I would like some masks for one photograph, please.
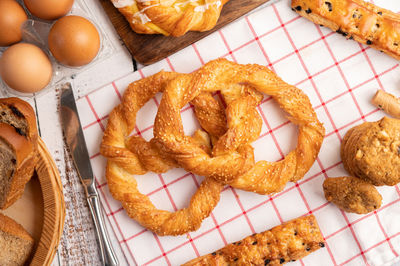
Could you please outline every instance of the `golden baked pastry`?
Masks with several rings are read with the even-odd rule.
[[[135,127],[137,111],[157,93],[163,91],[166,84],[173,79],[182,74],[171,72],[165,72],[161,71],[153,76],[131,83],[124,94],[121,104],[114,108],[110,114],[105,132],[103,138],[100,151],[105,156],[132,174],[144,174],[149,171],[157,173],[163,173],[174,167],[178,166],[175,160],[158,148],[157,144],[154,140],[146,141],[140,136],[130,135]],[[197,118],[201,126],[208,131],[211,137],[218,137],[225,132],[226,124],[225,112],[223,106],[208,93],[204,93],[195,98],[192,104],[194,105]],[[210,152],[210,140],[207,139],[209,136],[198,131],[194,135],[194,141],[206,152]]]
[[[160,173],[177,166],[176,162],[160,150],[152,140],[148,142],[139,136],[129,136],[136,124],[136,115],[143,105],[158,93],[163,91],[166,84],[174,78],[182,74],[167,72],[159,72],[159,73],[135,82],[131,83],[124,94],[121,104],[114,108],[109,117],[101,146],[101,154],[107,158],[106,176],[110,191],[113,197],[121,202],[128,215],[137,221],[143,226],[160,235],[177,235],[196,230],[201,224],[202,220],[208,216],[218,202],[223,185],[212,179],[205,179],[193,196],[188,207],[175,212],[170,212],[156,209],[147,196],[139,192],[136,181],[132,175],[137,174],[143,174],[149,171]],[[212,131],[217,125],[219,120],[214,121],[215,117],[223,121],[224,110],[208,93],[199,96],[194,103],[195,109],[198,103],[202,109],[207,105],[211,107],[207,113],[203,113],[198,116],[200,124]],[[210,140],[205,132],[198,131],[194,136],[195,142],[206,152],[210,152]]]
[[[382,197],[374,186],[371,184],[358,178],[350,176],[345,177],[329,178],[324,180],[323,186],[324,194],[326,199],[336,205],[341,209],[345,211],[360,214],[365,214],[373,211],[381,207],[382,201]]]
[[[255,234],[237,242],[230,244],[219,250],[210,254],[197,258],[184,264],[184,266],[207,265],[278,265],[293,261],[300,259],[325,246],[323,237],[320,232],[315,216],[311,215],[292,220],[288,222],[261,233]]]
[[[184,35],[187,31],[206,31],[212,29],[218,21],[222,7],[229,0],[141,0],[110,0],[114,5],[125,17],[134,31],[141,34],[162,34],[166,36],[172,35],[176,37]]]
[[[341,155],[344,167],[350,174],[378,186],[385,185],[395,185],[400,182],[400,120],[386,117],[376,122],[366,122],[349,130],[344,137],[341,147]]]
[[[198,70],[187,75],[178,77],[167,84],[158,111],[154,127],[154,136],[166,153],[171,154],[178,164],[186,170],[202,176],[211,177],[223,183],[238,188],[263,194],[275,193],[283,189],[288,181],[296,181],[303,177],[315,161],[323,140],[325,131],[322,125],[318,120],[307,96],[300,90],[284,82],[266,67],[258,65],[242,65],[231,62],[225,59],[217,59],[206,64]],[[227,115],[228,130],[213,147],[213,156],[211,156],[194,143],[191,137],[185,136],[180,115],[181,108],[202,92],[210,92],[219,90],[223,96],[233,94],[237,90],[241,89],[240,84],[245,84],[263,93],[271,95],[288,114],[290,120],[299,127],[298,145],[295,150],[289,153],[284,160],[272,163],[265,161],[254,162],[253,150],[249,143],[253,139],[256,132],[251,132],[251,127],[239,122],[249,116],[255,116],[250,121],[255,121],[257,114],[255,109],[257,102],[254,97],[244,97],[228,102]],[[243,136],[236,132],[247,132],[248,136]]]
[[[185,74],[162,72],[130,84],[123,97],[121,104],[114,108],[110,115],[101,146],[101,153],[108,159],[106,173],[107,180],[111,194],[115,199],[120,201],[130,217],[136,220],[143,226],[160,235],[179,235],[197,229],[204,218],[208,216],[218,202],[220,192],[226,183],[260,193],[275,193],[282,189],[288,181],[295,181],[303,176],[315,160],[324,136],[324,129],[315,114],[307,97],[299,90],[283,82],[267,68],[256,65],[240,65],[222,59],[211,62],[192,74]],[[192,198],[188,207],[173,213],[156,209],[147,196],[138,191],[136,182],[132,175],[150,172],[162,173],[173,167],[186,167],[189,160],[211,171]],[[299,144],[295,151],[291,152],[284,161],[274,163],[262,162],[255,164],[253,150],[250,143],[258,138],[261,130],[262,120],[256,109],[263,97],[256,89],[264,92],[268,91],[289,114],[291,118],[299,127]],[[136,115],[139,109],[158,92],[163,92],[169,96],[163,98],[162,102],[168,101],[169,106],[160,105],[154,129],[155,138],[149,141],[144,140],[141,136],[130,135],[135,127]],[[192,137],[184,136],[180,115],[180,108],[190,101],[194,106],[195,112],[202,128],[209,132],[197,131]],[[179,143],[175,145],[176,150],[166,147],[158,138],[165,136],[171,138]],[[220,90],[227,105],[225,111],[222,104],[214,99],[210,93],[216,90]],[[219,167],[225,173],[235,173],[231,176],[212,174]],[[157,121],[161,116],[171,120]],[[230,181],[220,179],[227,176],[231,177]],[[217,168],[206,161],[216,162]],[[179,105],[175,101],[182,101]]]
[[[108,123],[103,138],[100,153],[108,159],[107,163],[106,176],[110,191],[113,197],[121,202],[128,215],[139,222],[143,226],[160,235],[176,235],[195,230],[199,227],[203,219],[208,216],[218,202],[220,193],[224,185],[210,178],[206,178],[192,198],[188,207],[173,213],[156,209],[147,196],[139,193],[133,174],[143,174],[149,171],[160,173],[165,172],[171,168],[179,166],[170,154],[163,152],[158,143],[153,140],[147,141],[140,136],[129,136],[135,127],[136,115],[139,109],[157,93],[163,91],[167,83],[178,77],[188,75],[163,71],[154,75],[135,82],[131,83],[124,94],[121,104],[114,108],[109,116]],[[217,140],[226,130],[226,123],[225,110],[221,103],[215,100],[210,93],[204,92],[191,101],[195,108],[195,112],[200,124],[210,135],[203,131],[196,131],[191,140],[205,152],[211,155],[211,139]],[[255,119],[251,116],[242,117],[242,122],[253,127],[252,131],[241,128],[245,132],[237,131],[244,138],[248,139],[250,134],[254,135],[252,141],[260,134],[262,124],[261,119]],[[243,85],[240,90],[227,98],[233,100],[242,96],[252,98],[257,105],[261,100],[263,96]],[[250,152],[248,162],[254,161],[254,156]]]
[[[317,24],[325,26],[341,34],[347,38],[356,40],[361,43],[366,44],[395,58],[400,60],[400,15],[367,2],[360,0],[292,0],[292,9],[304,17]]]

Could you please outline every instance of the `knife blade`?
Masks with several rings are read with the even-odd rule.
[[[100,248],[101,258],[102,264],[113,266],[119,264],[111,244],[106,230],[103,216],[101,212],[100,205],[98,198],[98,194],[96,189],[93,172],[91,166],[90,159],[78,113],[71,83],[67,83],[62,86],[60,102],[60,108],[61,122],[65,140],[70,152],[79,177],[84,187],[91,214],[94,222]]]
[[[83,133],[78,115],[75,101],[72,89],[70,84],[63,87],[61,99],[61,105],[60,109],[61,113],[62,126],[66,142],[70,150],[75,166],[78,171],[79,178],[84,186],[87,195],[97,195],[94,185],[94,177],[92,169],[90,165],[90,160]]]

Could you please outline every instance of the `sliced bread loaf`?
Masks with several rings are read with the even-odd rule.
[[[29,103],[20,99],[15,97],[9,98],[0,98],[0,123],[5,123],[10,125],[14,127],[17,133],[26,137],[36,145],[38,138],[38,132],[36,122],[36,118],[35,113]]]
[[[20,139],[19,143],[23,142],[21,138],[18,138],[7,129],[3,134],[7,134],[8,138],[7,140],[3,138],[0,141],[0,171],[0,209],[4,209],[8,207],[21,197],[26,184],[32,176],[38,158],[37,153],[38,132],[36,124],[36,118],[35,113],[29,103],[15,97],[0,99],[0,122],[11,126],[14,130],[14,132],[24,139],[29,142],[21,147],[17,147],[16,139]],[[6,163],[11,160],[11,164]],[[10,153],[12,149],[14,153]],[[18,158],[13,158],[13,156]]]
[[[33,144],[23,136],[17,133],[13,127],[4,123],[0,123],[0,208],[5,209],[21,197],[24,190],[25,185],[30,179],[33,173],[33,170],[36,162],[33,156]]]
[[[0,209],[4,209],[13,204],[16,200],[20,198],[23,193],[25,185],[30,179],[33,174],[37,159],[37,147],[38,135],[35,114],[31,106],[26,102],[18,98],[5,98],[0,100]]]
[[[0,265],[5,266],[15,266],[24,265],[29,258],[33,249],[34,244],[34,240],[24,228],[19,224],[12,219],[0,213]]]

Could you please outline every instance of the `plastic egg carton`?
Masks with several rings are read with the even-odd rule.
[[[23,93],[16,91],[11,88],[0,78],[0,96],[7,97],[17,96],[30,98],[43,95],[50,90],[55,88],[68,79],[73,79],[76,74],[83,72],[87,69],[96,65],[108,58],[114,53],[116,49],[104,30],[98,22],[94,14],[90,10],[84,0],[75,0],[72,8],[67,15],[77,15],[85,18],[92,22],[99,32],[100,38],[100,46],[98,54],[89,64],[79,67],[74,67],[66,66],[60,63],[52,56],[48,46],[47,38],[52,25],[58,20],[49,21],[38,18],[31,14],[27,8],[24,5],[22,0],[17,0],[27,13],[28,19],[22,26],[22,42],[30,43],[39,47],[48,55],[53,67],[53,74],[52,79],[46,87],[40,91],[35,93]],[[9,47],[0,47],[0,57],[5,50]]]

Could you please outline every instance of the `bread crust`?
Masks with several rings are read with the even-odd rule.
[[[353,39],[360,43],[368,45],[375,49],[382,51],[391,56],[399,60],[400,58],[400,15],[388,10],[367,2],[360,0],[292,0],[292,9],[304,17],[317,24],[325,26],[343,35],[349,39]]]
[[[6,200],[0,203],[0,209],[6,209],[22,196],[25,185],[33,175],[34,169],[38,159],[37,152],[38,132],[36,122],[36,118],[35,113],[30,104],[16,97],[9,98],[4,98],[0,99],[0,110],[4,108],[9,108],[15,116],[25,120],[27,125],[26,136],[20,132],[18,133],[14,127],[5,123],[0,123],[0,134],[14,151],[16,155],[17,161],[14,174],[9,188],[7,192]]]
[[[33,144],[24,137],[17,133],[13,127],[9,125],[4,123],[0,123],[0,136],[9,146],[14,152],[16,156],[16,162],[14,174],[12,175],[11,182],[7,190],[6,195],[7,195],[5,201],[0,204],[0,209],[5,209],[12,205],[15,201],[21,197],[24,191],[25,184],[29,181],[33,174],[34,167],[36,162],[34,149]]]
[[[20,99],[16,97],[11,97],[9,98],[0,98],[0,106],[3,104],[10,107],[11,106],[16,108],[25,118],[27,122],[28,126],[27,138],[35,144],[38,140],[38,133],[35,113],[33,109],[29,103]]]
[[[12,219],[0,213],[0,231],[2,231],[6,233],[32,242],[33,245],[34,240],[30,234],[18,223]]]
[[[9,146],[15,153],[16,157],[17,163],[23,163],[24,160],[29,157],[33,150],[33,145],[24,137],[17,133],[13,127],[9,125],[4,123],[0,123],[0,136]]]
[[[298,218],[273,228],[267,231],[249,236],[237,242],[229,244],[220,250],[185,263],[184,266],[205,265],[279,265],[288,262],[300,259],[317,250],[325,246],[323,237],[320,232],[315,216],[311,215],[304,217]]]
[[[23,241],[23,242],[18,241],[18,243],[10,243],[10,246],[6,247],[5,246],[6,250],[2,250],[0,254],[0,264],[5,265],[24,265],[29,258],[32,252],[34,244],[34,240],[30,234],[18,223],[12,219],[0,213],[0,231],[11,237],[17,238]],[[7,253],[12,251],[12,254]]]

